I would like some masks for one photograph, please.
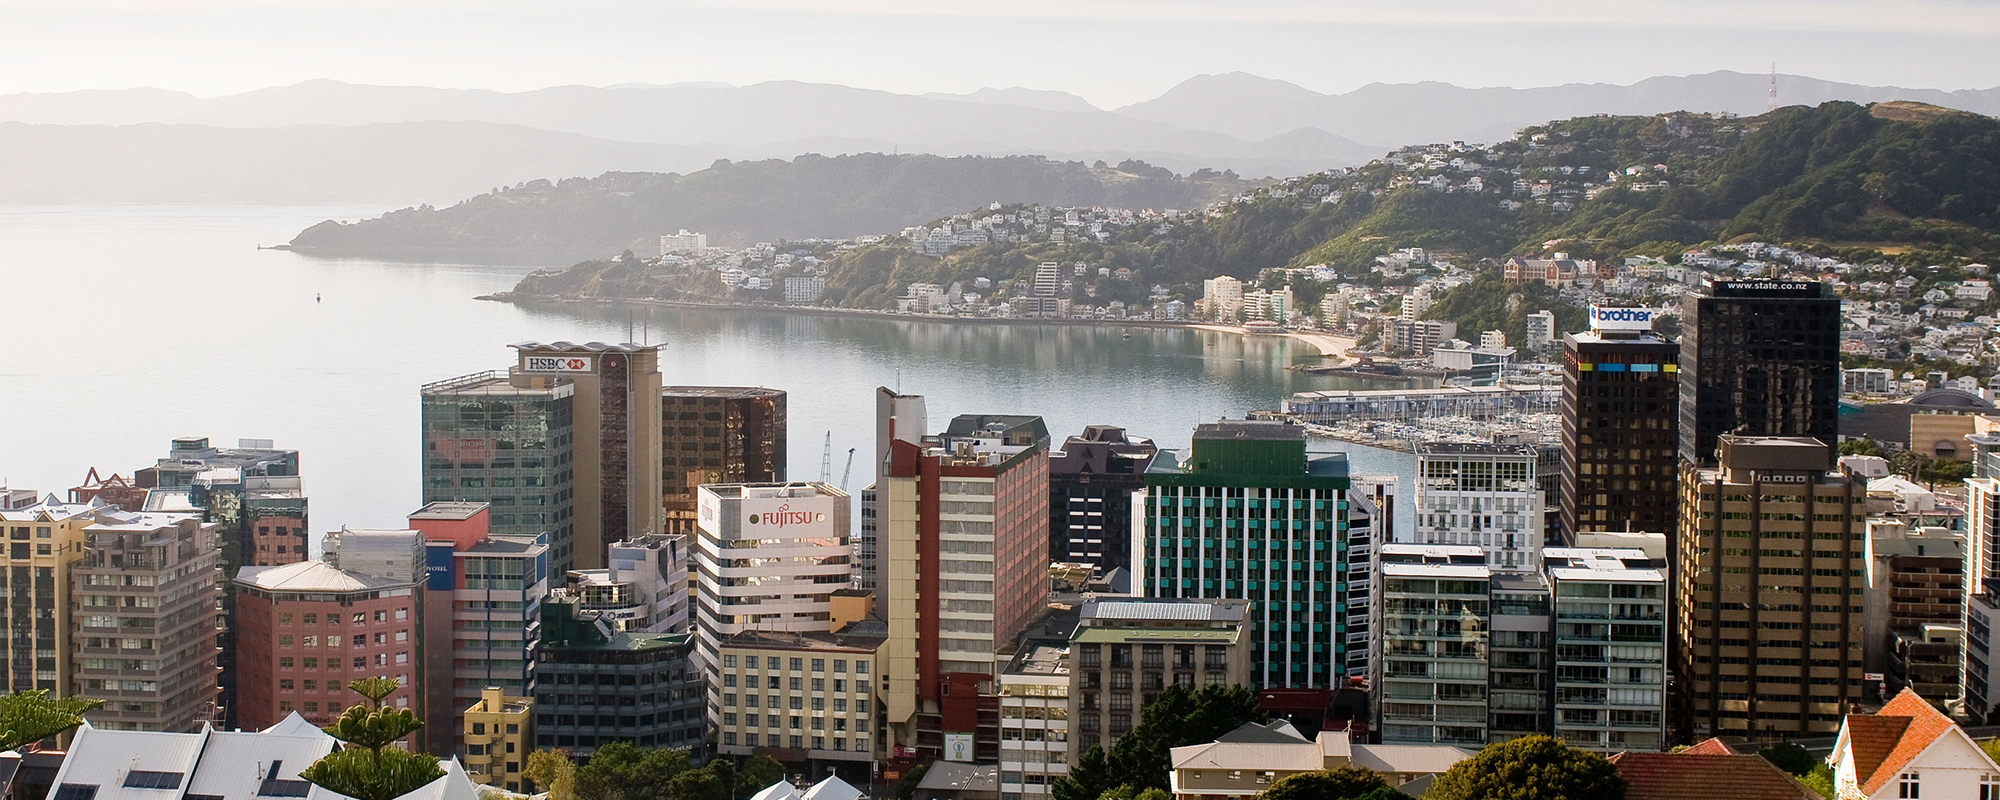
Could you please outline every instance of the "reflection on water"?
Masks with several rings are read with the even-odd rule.
[[[818,479],[824,436],[832,432],[837,482],[846,450],[872,448],[873,389],[881,384],[928,396],[934,430],[956,413],[1039,413],[1057,438],[1097,423],[1122,425],[1167,447],[1185,446],[1195,423],[1275,406],[1291,391],[1369,386],[1285,369],[1318,358],[1311,346],[1281,337],[1252,337],[1187,329],[943,323],[907,319],[609,305],[510,305],[470,299],[509,287],[527,270],[566,262],[501,264],[314,257],[253,247],[280,241],[319,219],[358,217],[353,208],[179,207],[0,207],[0,277],[14,302],[0,318],[0,411],[12,424],[0,428],[0,474],[17,486],[61,492],[92,466],[127,474],[161,456],[172,437],[269,438],[300,450],[316,529],[394,525],[418,503],[417,389],[422,383],[509,364],[508,343],[533,340],[665,342],[661,365],[668,383],[769,386],[790,392],[791,478]],[[1408,455],[1326,444],[1354,451],[1356,472],[1408,472]],[[850,490],[865,486],[869,467],[861,454]]]

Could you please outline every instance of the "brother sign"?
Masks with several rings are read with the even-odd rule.
[[[1599,331],[1651,331],[1654,310],[1647,308],[1607,307],[1592,305],[1589,309],[1589,319],[1592,330]]]

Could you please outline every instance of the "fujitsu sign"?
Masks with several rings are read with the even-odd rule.
[[[749,527],[760,530],[773,531],[798,526],[826,524],[837,498],[808,496],[803,497],[769,498],[745,498],[741,509]]]
[[[1655,311],[1648,308],[1617,307],[1607,307],[1592,305],[1589,309],[1589,322],[1593,330],[1640,331],[1651,331]]]
[[[588,356],[539,356],[531,355],[524,357],[523,369],[528,372],[549,373],[587,373],[593,371],[593,359]]]
[[[752,512],[749,516],[749,524],[783,528],[790,525],[808,524],[825,521],[826,513],[808,510],[793,510],[790,504],[779,505],[776,511],[766,511]]]

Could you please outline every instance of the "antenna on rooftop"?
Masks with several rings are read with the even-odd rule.
[[[1771,68],[1767,112],[1775,111],[1778,107],[1777,77],[1775,67],[1775,62],[1773,62]]]

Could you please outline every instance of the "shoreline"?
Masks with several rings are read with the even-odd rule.
[[[476,300],[510,303],[544,303],[560,305],[618,305],[758,311],[823,316],[852,316],[963,324],[1058,325],[1157,329],[1166,328],[1192,329],[1246,336],[1253,335],[1238,327],[1179,321],[1115,319],[970,317],[918,314],[875,310],[796,305],[704,302],[650,298],[566,298],[516,294],[511,291],[477,296]],[[1322,357],[1336,359],[1334,366],[1348,366],[1359,361],[1348,352],[1357,344],[1354,338],[1320,334],[1282,332],[1282,336],[1313,346]]]

